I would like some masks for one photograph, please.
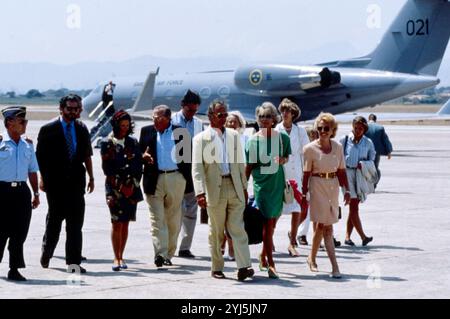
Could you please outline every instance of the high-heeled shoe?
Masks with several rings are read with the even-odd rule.
[[[288,252],[291,257],[300,257],[300,253],[298,253],[298,252],[293,245],[290,245],[288,248]]]
[[[261,253],[259,256],[259,267],[260,271],[268,271],[268,267],[263,265],[263,261]]]
[[[316,263],[311,261],[309,257],[307,259],[307,263],[309,267],[311,272],[318,272],[318,267]]]
[[[268,274],[269,278],[274,279],[279,279],[279,276],[274,267],[269,267],[268,270]]]

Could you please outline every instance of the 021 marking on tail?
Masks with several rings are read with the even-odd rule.
[[[268,100],[276,105],[287,96],[302,107],[302,120],[312,119],[322,111],[338,114],[377,104],[409,94],[439,84],[437,74],[450,37],[450,3],[446,0],[408,0],[373,52],[366,56],[347,60],[341,60],[308,66],[276,64],[252,64],[241,66],[233,70],[228,70],[194,73],[178,76],[163,76],[151,71],[146,80],[133,78],[115,79],[117,85],[114,97],[115,109],[122,108],[135,112],[151,110],[154,105],[165,104],[176,110],[184,93],[189,89],[198,90],[203,100],[199,113],[204,114],[209,103],[216,98],[225,99],[231,110],[239,109],[248,120],[253,120],[255,107]],[[83,100],[86,116],[96,107],[101,99],[102,84]]]

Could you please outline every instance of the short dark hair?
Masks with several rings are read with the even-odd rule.
[[[362,116],[356,116],[353,120],[353,121],[352,125],[355,126],[356,124],[360,124],[364,126],[365,130],[364,134],[365,133],[368,131],[368,123],[366,119]]]
[[[372,113],[372,114],[369,115],[368,119],[369,121],[373,121],[376,122],[377,120],[377,116],[376,115]]]
[[[218,99],[214,99],[216,100],[212,101],[208,107],[208,115],[214,114],[215,108],[219,106],[224,106],[226,110],[228,110],[228,106],[225,101]]]
[[[190,104],[196,104],[200,105],[201,103],[201,99],[198,93],[194,91],[190,90],[188,90],[183,98],[181,102],[181,106],[184,106]]]
[[[113,132],[114,136],[118,136],[120,132],[120,122],[124,120],[128,120],[130,124],[129,129],[128,133],[127,131],[127,136],[128,136],[134,133],[134,127],[135,127],[134,123],[131,118],[131,116],[127,112],[123,110],[118,110],[113,116],[111,120],[111,126],[112,124]]]
[[[82,99],[79,95],[75,94],[70,94],[66,96],[62,98],[61,98],[59,103],[60,105],[60,109],[66,107],[68,101],[69,102],[76,102],[80,108],[81,106],[82,108]]]

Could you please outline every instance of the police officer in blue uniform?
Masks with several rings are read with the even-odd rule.
[[[37,173],[39,169],[33,145],[22,137],[26,130],[27,123],[26,116],[26,107],[13,106],[2,110],[6,132],[0,136],[0,201],[1,205],[0,240],[0,262],[1,262],[6,244],[9,240],[8,247],[10,260],[9,261],[10,270],[8,273],[8,279],[14,281],[24,281],[27,279],[21,275],[18,269],[25,268],[25,263],[23,253],[23,246],[27,236],[31,219],[31,214],[32,210],[38,207],[40,203],[39,199],[38,178]],[[27,184],[28,178],[34,192],[33,199]]]

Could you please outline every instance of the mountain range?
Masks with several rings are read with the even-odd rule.
[[[22,94],[31,89],[37,89],[41,91],[66,87],[74,90],[91,89],[95,87],[98,82],[125,76],[141,76],[143,80],[149,71],[160,67],[160,74],[164,74],[207,71],[235,68],[249,59],[238,57],[198,57],[175,59],[150,56],[142,56],[120,62],[84,62],[68,65],[62,65],[50,63],[0,63],[0,94],[9,91],[15,91]],[[321,48],[299,52],[292,52],[271,59],[259,60],[266,62],[288,63],[300,65],[331,61],[337,59],[361,56],[360,52],[349,44],[334,44]],[[442,64],[439,75],[441,82],[440,86],[450,86],[450,58],[445,58]],[[335,51],[340,53],[337,58]]]

